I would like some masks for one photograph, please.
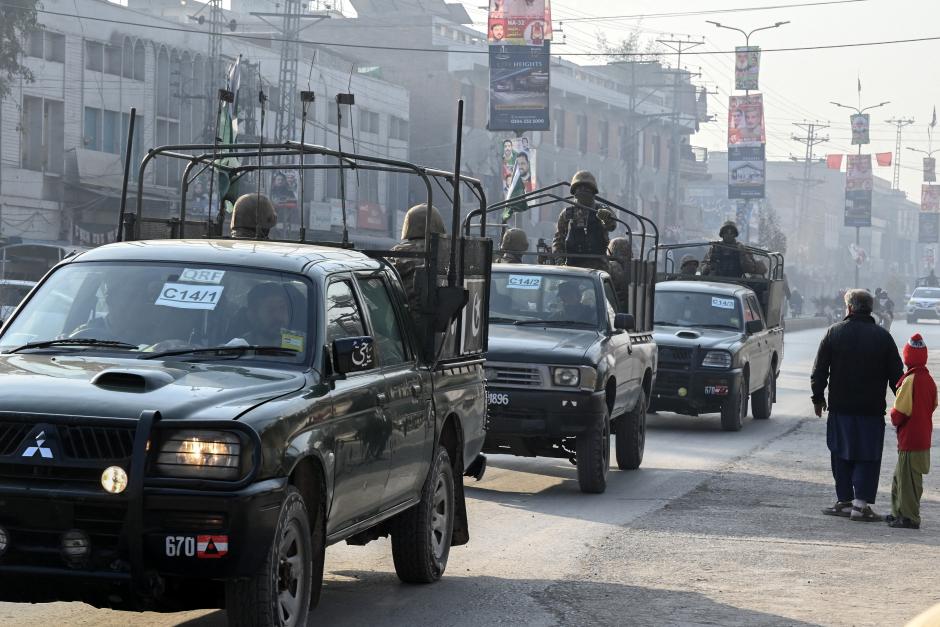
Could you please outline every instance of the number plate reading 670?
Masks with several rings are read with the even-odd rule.
[[[509,406],[510,401],[509,394],[504,393],[487,393],[487,401],[489,405]]]

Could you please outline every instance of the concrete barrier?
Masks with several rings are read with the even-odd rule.
[[[826,327],[830,324],[827,318],[823,317],[802,317],[798,318],[789,318],[785,319],[785,327],[786,331],[794,332]]]

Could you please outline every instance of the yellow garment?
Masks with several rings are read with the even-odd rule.
[[[894,405],[894,409],[898,412],[906,416],[910,416],[912,412],[914,387],[914,380],[915,376],[908,376],[904,378],[901,386],[897,391]]]

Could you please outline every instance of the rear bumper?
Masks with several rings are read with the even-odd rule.
[[[562,438],[580,435],[606,415],[606,397],[603,391],[598,392],[546,390],[521,390],[510,388],[487,387],[489,398],[507,398],[507,404],[490,404],[488,409],[487,440],[483,450],[488,449],[495,440],[508,437],[537,438]]]

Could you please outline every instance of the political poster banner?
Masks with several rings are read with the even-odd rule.
[[[729,146],[728,161],[728,199],[759,199],[765,197],[765,183],[766,177],[765,148],[762,144],[755,146]]]
[[[766,142],[762,94],[744,96],[730,96],[729,101],[728,140],[728,146],[759,146]]]
[[[931,244],[940,243],[940,213],[935,213],[921,212],[919,215],[919,234],[918,243]]]
[[[757,90],[759,82],[760,58],[760,48],[755,46],[740,46],[735,48],[735,88],[738,90]]]
[[[936,159],[932,157],[925,157],[923,160],[923,181],[931,183],[936,182]]]
[[[871,154],[847,155],[844,225],[850,227],[871,227],[873,180],[871,158]]]
[[[550,43],[546,42],[542,47],[524,46],[502,46],[490,45],[489,50],[490,74],[490,116],[488,129],[492,131],[542,131],[550,129],[549,103],[550,65]]]
[[[850,118],[852,134],[852,145],[866,145],[870,143],[870,118],[869,114],[853,114]]]
[[[536,179],[537,153],[535,149],[530,147],[528,138],[519,138],[505,139],[502,144],[500,173],[503,181],[502,187],[504,200],[509,200],[535,190],[538,186]],[[504,223],[515,213],[521,213],[528,209],[527,203],[521,201],[505,208],[501,217]]]
[[[488,41],[496,45],[521,45],[541,47],[544,43],[552,39],[551,15],[550,2],[546,0],[489,0]]]
[[[925,184],[922,185],[921,208],[920,206],[921,212],[931,212],[940,213],[940,185],[933,185]]]

